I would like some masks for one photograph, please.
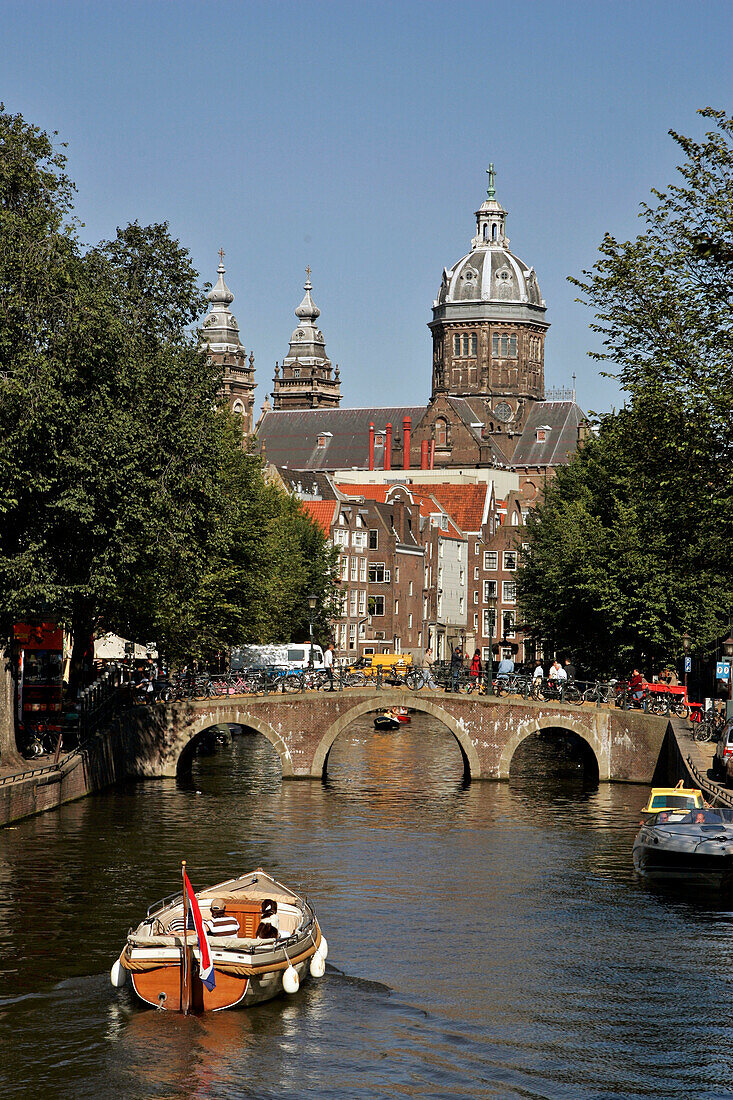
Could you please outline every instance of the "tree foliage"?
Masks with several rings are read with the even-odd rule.
[[[679,169],[681,181],[654,193],[655,201],[640,208],[646,230],[633,241],[620,242],[608,233],[603,239],[597,263],[574,282],[596,315],[591,328],[601,336],[602,348],[594,357],[608,364],[628,395],[626,408],[600,417],[598,435],[557,478],[530,523],[519,585],[525,623],[534,633],[586,657],[591,668],[609,670],[635,661],[660,662],[680,654],[682,634],[688,629],[701,648],[725,625],[733,597],[729,555],[733,520],[733,119],[709,108],[699,113],[717,126],[699,142],[670,131],[686,158]]]
[[[111,630],[132,638],[157,639],[171,656],[204,655],[239,642],[288,637],[308,622],[307,595],[312,588],[328,603],[334,567],[323,535],[288,496],[265,481],[261,461],[242,445],[241,422],[218,401],[222,374],[200,352],[194,325],[205,304],[188,254],[164,224],[118,228],[116,238],[84,252],[70,220],[72,186],[65,174],[65,160],[47,135],[0,109],[0,615],[0,626],[6,635],[12,622],[33,614],[52,614],[68,624],[83,648],[94,629]]]

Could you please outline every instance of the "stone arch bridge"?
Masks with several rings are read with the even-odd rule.
[[[173,776],[193,753],[193,742],[205,730],[218,723],[236,723],[262,734],[271,744],[280,757],[283,779],[320,779],[326,771],[329,751],[341,732],[357,718],[393,705],[410,707],[441,722],[454,737],[463,756],[465,772],[470,779],[508,780],[512,757],[523,739],[543,729],[556,728],[575,734],[588,744],[596,759],[600,781],[650,782],[654,773],[668,727],[667,719],[633,711],[479,696],[465,696],[426,691],[351,689],[344,692],[234,697],[164,706],[140,707],[128,712],[123,733],[128,774],[140,776]]]

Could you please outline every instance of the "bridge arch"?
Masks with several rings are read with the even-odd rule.
[[[238,724],[263,735],[275,749],[280,759],[283,778],[294,776],[294,771],[291,753],[286,743],[277,731],[268,722],[240,705],[218,705],[215,712],[209,712],[200,715],[193,721],[180,728],[174,750],[174,771],[178,770],[179,765],[187,747],[195,738],[205,730],[219,724]]]
[[[392,706],[404,706],[408,701],[403,693],[382,692],[378,699],[371,699],[357,704],[333,722],[323,735],[315,751],[311,772],[312,778],[319,778],[326,772],[328,756],[333,745],[340,733],[356,719],[365,714],[374,713]],[[430,715],[443,724],[454,737],[458,744],[464,763],[464,770],[469,778],[478,779],[482,777],[482,770],[479,756],[463,721],[455,718],[439,705],[421,697],[411,696],[409,700],[410,709],[416,712]]]
[[[610,777],[610,757],[608,745],[604,740],[595,722],[582,722],[567,714],[548,714],[525,719],[508,739],[503,747],[499,763],[498,779],[509,779],[511,762],[519,745],[529,737],[543,729],[560,729],[575,735],[585,742],[593,752],[598,767],[599,781],[608,781]]]

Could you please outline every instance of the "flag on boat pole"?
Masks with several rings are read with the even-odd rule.
[[[199,905],[188,877],[184,868],[183,877],[185,890],[192,913],[200,951],[200,975],[202,982],[209,991],[213,990],[215,986],[215,978],[214,967],[210,948]]]

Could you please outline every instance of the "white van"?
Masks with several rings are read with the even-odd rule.
[[[287,645],[251,645],[232,649],[230,659],[230,671],[238,671],[254,667],[263,667],[274,666],[294,668],[307,668],[309,664],[311,644],[307,643],[291,643]],[[321,646],[313,645],[313,666],[323,667],[323,652]]]

